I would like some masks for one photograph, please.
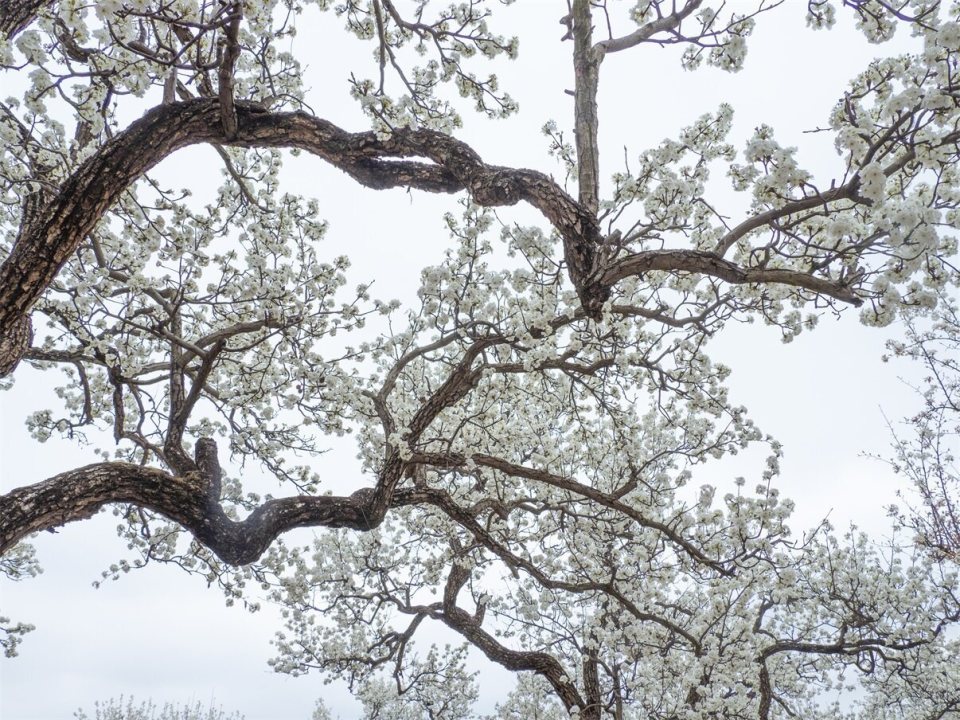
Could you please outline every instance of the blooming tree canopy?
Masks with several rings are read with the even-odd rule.
[[[59,408],[39,408],[25,420],[37,441],[106,430],[111,439],[87,465],[0,495],[0,569],[11,578],[36,572],[26,537],[115,505],[135,558],[125,567],[170,561],[219,584],[232,600],[258,587],[287,614],[273,667],[294,674],[315,670],[350,682],[371,718],[470,718],[476,691],[463,646],[422,648],[421,628],[437,623],[521,680],[497,711],[503,718],[928,718],[960,712],[960,648],[950,627],[960,619],[956,555],[906,540],[880,548],[858,532],[836,535],[826,524],[795,536],[787,526],[793,505],[775,487],[780,451],[727,396],[727,368],[709,360],[706,344],[730,322],[761,318],[791,340],[825,312],[851,309],[872,326],[930,313],[955,288],[960,126],[960,4],[920,0],[808,0],[808,23],[825,31],[845,12],[873,44],[890,39],[899,24],[916,37],[917,53],[876,59],[856,77],[825,119],[843,169],[836,177],[813,177],[763,124],[741,149],[728,141],[734,108],[720,104],[660,144],[630,137],[631,158],[619,172],[601,171],[599,91],[605,57],[679,44],[684,68],[741,69],[751,34],[782,1],[654,0],[536,4],[569,52],[573,113],[543,128],[557,174],[491,164],[458,137],[464,109],[495,120],[517,112],[517,105],[486,65],[515,57],[519,49],[491,2],[137,0],[100,2],[9,0],[0,4],[0,65],[23,94],[0,101],[0,372],[8,386],[26,364],[58,377]],[[422,259],[418,301],[411,306],[376,299],[368,282],[350,287],[348,258],[325,253],[322,202],[281,189],[281,165],[294,152],[342,170],[344,183],[452,195],[446,256]],[[317,23],[338,23],[370,47],[370,64],[350,74],[350,92],[370,121],[366,128],[339,128],[305,86],[297,42]],[[210,145],[223,165],[223,184],[205,205],[151,174],[161,161],[192,145]],[[724,489],[691,486],[695,466],[765,441],[770,459],[757,477]],[[342,496],[329,491],[322,453],[332,436],[353,435],[365,486]],[[718,176],[750,200],[739,218],[710,201]],[[523,203],[538,214],[536,224],[504,223],[496,209]],[[247,476],[266,473],[283,487],[278,498],[255,494]],[[11,655],[28,626],[4,621],[3,646]],[[311,546],[284,539],[298,528],[319,529]]]

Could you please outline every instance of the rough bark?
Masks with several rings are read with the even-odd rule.
[[[13,373],[22,357],[26,354],[31,345],[33,335],[31,318],[27,315],[14,319],[10,324],[0,335],[0,378]]]
[[[388,446],[375,488],[365,488],[347,497],[325,496],[301,496],[268,501],[253,511],[243,522],[232,521],[220,506],[221,469],[214,439],[198,438],[193,460],[184,454],[181,443],[186,417],[172,419],[163,455],[176,474],[152,468],[120,462],[99,463],[72,470],[36,484],[15,489],[0,498],[0,554],[31,533],[90,517],[106,504],[128,503],[152,510],[176,522],[228,564],[239,565],[254,562],[277,536],[298,527],[347,527],[364,531],[379,525],[390,508],[410,503],[409,493],[397,489],[406,468],[397,448]],[[475,342],[432,394],[426,398],[408,425],[410,441],[414,443],[444,409],[457,402],[474,388],[483,371],[473,366],[480,353],[498,340],[486,339]],[[172,406],[183,405],[183,401],[172,400]]]
[[[230,9],[230,20],[225,30],[225,46],[222,60],[218,74],[218,98],[220,103],[222,127],[225,137],[232,139],[236,137],[238,126],[238,121],[234,98],[234,70],[236,61],[240,56],[239,35],[240,23],[242,19],[242,7],[240,3],[233,3]]]
[[[602,715],[602,707],[597,654],[595,649],[584,651],[583,662],[584,693],[586,701],[586,706],[581,714],[584,720],[600,720]]]
[[[599,209],[600,188],[599,117],[597,101],[600,67],[606,53],[621,50],[643,42],[658,33],[675,28],[700,5],[701,0],[690,0],[681,10],[643,26],[627,37],[593,43],[592,4],[589,0],[573,0],[569,21],[574,44],[574,125],[577,156],[578,190],[578,204],[586,218],[584,226],[596,225]],[[605,261],[600,230],[595,233],[581,235],[579,242],[570,244],[565,234],[565,255],[571,279],[578,291],[579,297],[588,316],[598,319],[603,303],[609,298],[611,285],[599,280],[597,272]]]
[[[830,281],[795,271],[744,269],[709,253],[687,250],[649,251],[607,263],[598,252],[602,236],[595,217],[541,172],[485,164],[472,148],[446,135],[428,130],[399,131],[384,139],[371,132],[349,133],[326,121],[302,112],[274,114],[255,104],[235,103],[238,127],[234,138],[225,135],[221,102],[215,97],[165,104],[151,110],[80,165],[24,227],[9,257],[0,268],[0,339],[0,370],[11,371],[22,353],[24,319],[66,261],[126,188],[160,161],[185,146],[201,143],[255,147],[282,147],[303,149],[338,167],[362,185],[376,189],[409,187],[431,192],[469,191],[477,203],[487,206],[511,205],[524,200],[537,208],[562,236],[568,270],[587,316],[598,318],[614,282],[651,269],[703,273],[734,283],[781,282],[856,303],[852,290]]]
[[[50,3],[48,0],[0,0],[0,37],[11,39],[24,29],[32,22],[41,8]]]
[[[581,206],[593,216],[597,215],[599,204],[599,166],[597,97],[600,63],[603,55],[594,49],[592,38],[592,13],[590,0],[574,0],[572,10],[574,49],[575,89],[574,95],[575,107],[575,135],[578,161],[579,199]]]
[[[0,555],[31,533],[91,517],[106,504],[129,503],[157,512],[182,526],[227,564],[242,565],[257,560],[277,536],[298,527],[344,527],[366,531],[379,524],[383,516],[370,511],[370,491],[362,491],[349,496],[303,496],[266,501],[242,521],[233,521],[225,513],[218,498],[219,482],[198,472],[182,476],[174,476],[157,469],[119,462],[109,462],[90,465],[63,473],[40,483],[16,489],[0,498]],[[209,458],[203,458],[200,467],[208,467]]]

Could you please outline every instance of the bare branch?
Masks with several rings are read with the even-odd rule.
[[[183,476],[173,476],[156,469],[124,463],[101,463],[78,468],[36,484],[15,489],[0,498],[0,555],[31,533],[91,517],[106,504],[130,503],[156,512],[180,524],[228,564],[241,565],[255,561],[278,535],[298,527],[319,526],[369,530],[383,520],[369,512],[364,501],[366,495],[310,497],[306,496],[270,500],[258,507],[244,521],[233,521],[225,514],[216,495],[220,483],[213,481],[216,465],[210,461],[210,447],[198,448],[202,468],[210,474],[193,473]]]
[[[677,28],[683,20],[695,11],[702,4],[702,0],[688,0],[681,9],[673,13],[646,24],[629,34],[621,37],[598,42],[595,47],[602,53],[616,52],[631,48],[648,40],[658,33]]]

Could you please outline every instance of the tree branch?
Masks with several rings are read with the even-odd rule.
[[[702,0],[689,0],[681,10],[644,25],[628,35],[596,43],[596,48],[602,53],[616,52],[631,48],[649,39],[657,33],[676,28],[687,17],[700,7]]]
[[[685,272],[711,276],[733,284],[778,284],[797,287],[858,306],[864,302],[848,285],[799,271],[775,268],[744,268],[713,253],[703,251],[676,249],[645,251],[628,256],[618,261],[602,273],[601,282],[610,286],[622,279],[652,271]]]
[[[497,541],[477,520],[474,509],[465,509],[459,506],[446,491],[428,486],[398,490],[394,506],[430,504],[440,510],[448,517],[473,535],[477,541],[501,559],[510,570],[522,569],[542,586],[571,593],[599,592],[613,598],[621,607],[638,620],[655,624],[680,637],[689,644],[698,656],[702,651],[702,646],[696,637],[675,623],[663,617],[643,611],[620,591],[612,580],[606,583],[588,582],[573,583],[554,579],[531,561],[514,553],[506,546]],[[502,506],[494,510],[500,513]]]
[[[575,99],[575,134],[578,160],[579,200],[585,211],[593,217],[597,215],[599,204],[599,166],[597,97],[600,65],[602,54],[594,51],[592,40],[592,12],[590,0],[574,0],[572,10],[572,29],[574,41]]]
[[[235,145],[241,147],[282,147],[303,149],[339,168],[363,185],[375,189],[409,187],[431,192],[453,193],[467,189],[479,205],[502,206],[524,201],[537,208],[562,236],[568,272],[586,314],[597,320],[615,282],[649,270],[698,272],[734,283],[782,283],[822,293],[857,305],[859,301],[848,287],[796,271],[741,268],[713,254],[690,250],[667,250],[638,253],[605,268],[599,249],[602,237],[595,217],[541,172],[485,164],[469,146],[449,136],[430,130],[398,130],[386,139],[371,132],[349,133],[326,121],[303,112],[271,113],[255,103],[234,102],[238,123],[236,138],[225,138],[221,102],[215,97],[165,104],[151,110],[82,163],[39,212],[26,212],[18,240],[0,269],[0,337],[9,340],[0,344],[0,377],[10,372],[27,346],[13,341],[24,336],[25,318],[67,260],[112,205],[133,182],[165,158],[183,147],[200,143]],[[759,216],[731,232],[748,232],[764,216]]]
[[[512,476],[525,478],[570,492],[625,515],[640,525],[657,531],[672,542],[693,560],[712,569],[721,575],[729,576],[733,574],[720,560],[707,557],[702,551],[672,528],[661,522],[647,517],[632,507],[605,492],[581,483],[571,478],[556,475],[547,471],[516,464],[493,456],[477,453],[469,457],[474,463]],[[415,453],[409,464],[423,464],[438,467],[459,467],[466,464],[468,458],[454,453],[445,454],[435,453]]]
[[[502,644],[492,635],[484,630],[476,619],[464,610],[455,605],[456,596],[459,589],[466,580],[464,576],[468,572],[455,566],[452,570],[445,589],[440,618],[442,622],[457,632],[482,652],[490,660],[510,670],[517,671],[532,671],[538,673],[549,682],[567,709],[584,708],[585,704],[579,693],[562,666],[553,656],[543,652],[514,650]]]
[[[39,10],[44,6],[49,4],[49,0],[0,0],[0,36],[11,40],[34,20]]]
[[[234,68],[236,61],[240,54],[240,49],[238,36],[240,24],[242,17],[242,4],[234,1],[229,9],[229,20],[225,30],[223,55],[218,74],[218,97],[220,105],[221,119],[224,136],[228,141],[237,137],[238,121],[234,98]]]
[[[720,256],[725,255],[734,244],[750,232],[756,229],[766,226],[779,219],[835,201],[854,197],[859,181],[854,180],[841,186],[813,196],[789,202],[780,207],[771,209],[753,216],[742,222],[723,236],[716,246],[715,253]]]
[[[256,561],[279,534],[301,527],[323,527],[368,530],[379,524],[367,510],[368,491],[348,496],[303,496],[269,500],[257,508],[243,521],[232,521],[219,504],[219,468],[210,440],[200,440],[197,449],[197,460],[201,471],[183,476],[174,476],[157,469],[119,462],[93,464],[63,473],[40,483],[15,489],[0,498],[0,555],[31,533],[91,517],[106,504],[131,503],[158,513],[182,526],[226,563],[238,566]]]
[[[536,171],[485,165],[470,147],[442,133],[424,130],[399,131],[385,140],[371,132],[349,133],[328,122],[305,113],[271,113],[256,104],[237,102],[238,132],[233,140],[224,137],[220,101],[215,98],[202,98],[155,107],[92,155],[65,181],[34,224],[25,229],[0,270],[0,337],[10,337],[71,255],[128,186],[162,160],[183,147],[200,143],[225,144],[243,147],[295,147],[314,154],[347,173],[363,186],[375,189],[410,187],[430,192],[452,193],[467,189],[480,205],[511,205],[523,200],[540,210],[562,235],[571,276],[589,313],[598,316],[606,291],[590,279],[596,276],[595,258],[589,249],[600,240],[599,226],[581,207],[548,177]],[[404,159],[413,157],[428,157],[433,163]],[[8,366],[9,359],[0,357],[0,368]]]

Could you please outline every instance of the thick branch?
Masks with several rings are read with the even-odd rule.
[[[12,373],[16,368],[20,360],[30,348],[33,336],[32,321],[28,314],[12,320],[9,325],[0,332],[0,377],[4,377]]]
[[[39,10],[44,6],[48,4],[48,0],[0,0],[0,36],[11,40],[34,20]]]
[[[367,531],[376,525],[366,511],[367,492],[349,496],[303,496],[271,500],[258,507],[244,521],[232,521],[224,512],[215,494],[219,488],[219,469],[208,445],[197,448],[202,472],[179,477],[152,468],[117,462],[93,464],[61,474],[40,483],[15,489],[0,498],[0,555],[31,533],[91,517],[106,504],[130,503],[156,512],[179,524],[228,564],[241,565],[255,561],[280,534],[299,527],[344,527]]]
[[[579,188],[579,200],[582,207],[593,217],[597,215],[599,204],[599,166],[597,97],[600,65],[602,54],[594,51],[592,40],[591,0],[574,0],[572,10],[574,49],[575,93],[575,132],[577,152]]]
[[[604,269],[599,253],[601,234],[595,217],[544,174],[531,170],[488,165],[467,145],[441,133],[427,130],[398,131],[386,139],[369,132],[351,133],[306,113],[271,113],[254,104],[234,102],[238,124],[236,138],[225,137],[221,102],[216,98],[203,98],[158,106],[115,137],[79,167],[37,213],[24,214],[24,225],[11,253],[0,268],[0,364],[0,376],[12,371],[23,351],[27,315],[61,268],[121,194],[138,178],[176,150],[198,143],[297,148],[315,154],[369,188],[411,187],[430,192],[470,191],[476,203],[487,206],[511,205],[523,200],[537,208],[562,236],[568,271],[587,315],[597,319],[613,285],[621,279],[650,270],[698,272],[736,283],[772,282],[798,286],[856,304],[858,300],[848,287],[803,273],[785,270],[743,269],[713,254],[686,250],[652,251],[629,256]]]
[[[532,671],[538,673],[550,683],[568,711],[574,708],[582,709],[585,703],[562,666],[553,656],[543,652],[514,650],[503,645],[492,635],[483,629],[480,623],[471,615],[456,605],[456,596],[469,574],[468,571],[456,567],[451,570],[442,604],[443,612],[440,618],[446,625],[460,634],[474,646],[484,653],[488,659],[512,671]]]
[[[574,43],[575,103],[575,131],[580,205],[592,217],[596,217],[599,206],[599,152],[598,139],[599,125],[597,101],[600,65],[606,53],[627,49],[647,40],[658,33],[675,28],[701,5],[702,0],[689,0],[682,9],[639,28],[628,36],[593,43],[592,8],[593,3],[589,0],[573,0],[570,18]]]
[[[563,239],[565,258],[571,280],[587,315],[599,320],[602,305],[609,296],[609,289],[597,282],[601,262],[598,253],[602,237],[595,213],[573,199],[550,178],[536,171],[485,165],[475,151],[465,144],[447,136],[428,131],[397,132],[393,138],[403,147],[429,158],[451,172],[472,195],[477,204],[488,206],[512,205],[522,200],[537,208],[557,230]]]
[[[600,720],[602,713],[602,708],[597,656],[597,652],[594,648],[583,652],[583,682],[585,698],[587,705],[583,714],[584,720]]]
[[[31,346],[33,335],[32,321],[27,313],[13,318],[6,324],[0,322],[0,377],[4,377],[12,373],[23,356]],[[26,195],[22,205],[20,226],[17,239],[18,243],[36,227],[49,200],[49,191],[42,187],[36,191]]]

